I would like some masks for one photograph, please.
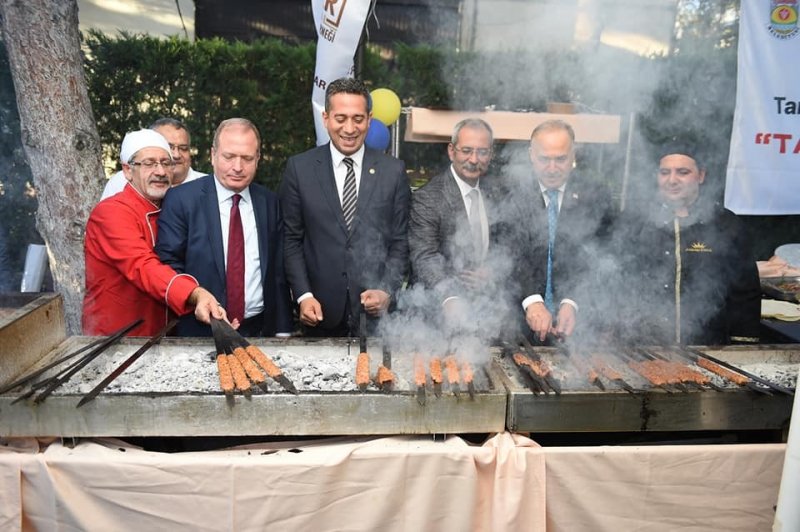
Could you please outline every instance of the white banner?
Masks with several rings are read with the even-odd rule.
[[[798,0],[787,1],[769,0],[743,0],[741,4],[738,52],[738,73],[736,106],[729,154],[725,195],[725,206],[737,214],[800,214],[800,69],[797,64],[800,53],[800,40],[798,24]]]
[[[312,104],[318,145],[328,142],[329,138],[322,121],[322,112],[324,108],[325,93],[328,83],[343,77],[354,77],[354,57],[371,4],[371,0],[312,0],[312,8],[316,29],[318,33],[314,87],[312,93]]]

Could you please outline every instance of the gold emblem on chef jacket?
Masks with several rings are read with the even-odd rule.
[[[684,251],[691,252],[697,252],[701,253],[704,252],[710,252],[714,251],[705,244],[706,243],[700,242],[694,242]]]

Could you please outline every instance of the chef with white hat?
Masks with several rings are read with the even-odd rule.
[[[177,272],[161,262],[153,249],[156,240],[161,203],[173,180],[173,163],[168,142],[161,134],[148,128],[126,134],[121,147],[120,155],[127,184],[121,192],[100,202],[92,212],[87,223],[85,238],[85,293],[82,317],[83,333],[89,335],[109,335],[139,318],[145,321],[127,333],[132,336],[153,336],[164,328],[172,314],[182,315],[193,311],[198,320],[208,323],[211,317],[222,319],[226,315],[213,294],[202,288],[193,276]]]
[[[172,183],[174,165],[168,142],[160,133],[150,129],[140,129],[126,134],[121,145],[120,157],[124,175],[129,184],[141,195],[158,206]]]

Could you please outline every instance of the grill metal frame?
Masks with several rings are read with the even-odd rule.
[[[533,432],[606,432],[711,431],[785,429],[791,417],[792,397],[782,394],[762,394],[732,386],[724,391],[703,390],[675,393],[649,388],[635,395],[609,384],[604,392],[576,378],[575,369],[564,360],[565,355],[552,348],[537,348],[537,352],[558,371],[570,371],[561,380],[562,394],[533,394],[518,369],[494,348],[481,385],[476,375],[477,392],[473,401],[463,389],[458,397],[446,390],[437,398],[429,385],[425,405],[419,403],[415,386],[397,387],[393,392],[318,392],[299,385],[300,396],[280,391],[228,398],[222,393],[199,392],[190,386],[171,392],[126,393],[105,391],[81,409],[75,408],[82,394],[57,392],[38,406],[29,401],[10,404],[24,391],[16,390],[0,396],[0,435],[5,437],[46,436],[75,437],[317,435],[342,435],[487,433],[506,430]],[[61,298],[50,294],[25,305],[0,324],[0,386],[94,340],[88,337],[64,337]],[[698,349],[737,366],[761,362],[777,364],[800,364],[800,345],[698,347]],[[187,348],[214,351],[212,339],[167,339],[148,356],[161,356],[168,367],[170,349]],[[347,339],[292,339],[261,339],[255,344],[268,348],[315,345],[346,349]],[[411,354],[395,353],[393,369],[408,382],[413,383]],[[121,357],[141,346],[144,339],[124,338]],[[369,341],[374,370],[381,358],[380,341]],[[350,343],[353,368],[358,351],[358,339]],[[637,389],[642,383],[630,382]]]

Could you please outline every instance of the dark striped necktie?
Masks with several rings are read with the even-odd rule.
[[[354,160],[346,156],[343,161],[347,168],[342,197],[342,209],[345,222],[349,231],[351,228],[356,209],[357,198],[356,185],[356,181],[354,169]]]

